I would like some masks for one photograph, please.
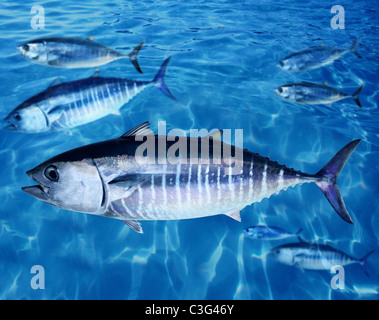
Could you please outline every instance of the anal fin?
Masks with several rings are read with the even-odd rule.
[[[238,209],[236,210],[230,211],[224,214],[235,220],[239,222],[241,222],[240,211],[242,209]]]
[[[136,220],[122,220],[122,222],[123,222],[129,227],[135,231],[141,234],[143,234],[143,230],[141,224]]]

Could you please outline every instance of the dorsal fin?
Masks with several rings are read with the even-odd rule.
[[[151,134],[151,129],[150,131],[149,125],[150,125],[148,121],[138,125],[127,132],[120,137],[121,138],[125,138],[138,135],[142,135],[142,136],[146,135]]]
[[[222,141],[222,137],[223,131],[221,130],[217,130],[204,137],[203,138],[207,137],[211,137],[214,139],[212,140]]]
[[[55,86],[62,83],[62,81],[60,77],[57,77],[49,86],[48,88]]]
[[[92,74],[91,78],[95,78],[99,77],[99,70],[97,70]]]

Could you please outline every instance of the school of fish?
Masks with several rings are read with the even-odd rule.
[[[353,223],[337,185],[337,178],[351,155],[361,140],[357,139],[347,144],[317,173],[311,174],[292,169],[250,151],[223,142],[221,131],[202,137],[185,137],[185,148],[174,154],[168,151],[177,143],[172,137],[154,135],[149,126],[149,122],[144,122],[117,138],[87,145],[61,153],[43,162],[26,173],[38,184],[21,188],[28,194],[43,202],[63,209],[118,219],[137,232],[144,233],[140,220],[168,220],[189,219],[217,215],[226,215],[241,222],[240,212],[243,208],[288,188],[305,183],[313,183],[317,185],[340,217],[349,224]],[[177,100],[164,82],[170,56],[162,64],[152,81],[141,81],[118,78],[100,77],[97,72],[91,77],[70,82],[61,82],[59,77],[46,89],[23,102],[7,115],[5,130],[34,133],[58,130],[66,130],[98,120],[110,114],[119,114],[122,107],[147,87],[154,86],[172,100]],[[18,54],[30,62],[56,68],[96,68],[116,60],[128,58],[138,72],[143,73],[136,56],[144,45],[144,40],[127,55],[94,41],[93,38],[50,37],[28,41],[18,46]],[[257,225],[244,229],[247,238],[274,241],[295,238],[300,242],[274,247],[268,255],[282,263],[303,269],[324,270],[334,265],[360,264],[367,274],[366,262],[372,251],[361,259],[356,259],[330,246],[305,242],[300,236],[302,227],[295,234],[276,226]],[[348,94],[325,84],[300,81],[279,86],[275,90],[276,95],[287,101],[304,104],[331,104],[343,99],[352,98],[358,106],[363,108],[358,97],[363,87],[359,87],[353,94]],[[350,52],[361,58],[356,49],[357,37],[349,49],[342,49],[324,46],[312,47],[294,53],[279,61],[278,67],[285,72],[303,72],[326,66]],[[142,164],[136,154],[148,139],[154,147],[152,154],[147,152],[149,160]],[[231,175],[231,160],[239,162],[240,172]],[[210,152],[204,162],[202,144],[207,139]],[[165,162],[160,161],[159,143],[163,138]],[[226,149],[230,149],[232,153],[241,152],[242,159],[232,158]],[[216,161],[216,153],[222,155],[224,162]],[[197,153],[190,154],[195,144]],[[192,162],[201,158],[201,162]]]

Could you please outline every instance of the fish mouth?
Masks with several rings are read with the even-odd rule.
[[[10,114],[3,119],[3,122],[6,126],[2,128],[9,131],[16,131],[17,129],[16,125],[12,123],[11,118],[11,114]]]
[[[50,203],[51,199],[49,193],[49,188],[45,186],[33,177],[33,173],[31,172],[34,170],[30,170],[25,173],[31,178],[38,183],[38,184],[39,185],[22,187],[21,189],[28,194],[36,198],[41,201]]]
[[[15,125],[14,124],[10,124],[6,126],[2,129],[6,130],[11,131],[16,131],[17,129]]]
[[[38,185],[34,186],[32,186],[22,187],[22,190],[28,194],[44,202],[50,202],[50,198],[42,186]]]

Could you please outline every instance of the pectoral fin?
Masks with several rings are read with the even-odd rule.
[[[65,104],[67,105],[58,105],[53,107],[47,112],[46,116],[53,129],[62,129],[60,125],[55,121],[59,120],[62,116],[62,115],[70,109],[70,104]]]
[[[133,192],[137,190],[138,186],[145,180],[145,177],[141,175],[134,175],[128,174],[126,175],[121,175],[117,177],[113,178],[114,179],[107,183],[107,186],[109,190],[110,197],[110,202],[113,202],[117,200],[124,199],[130,196]]]
[[[133,174],[124,174],[126,175],[121,175],[114,178],[110,181],[107,183],[110,185],[124,186],[123,187],[128,189],[132,187],[136,186],[146,179],[145,178],[143,175]]]

